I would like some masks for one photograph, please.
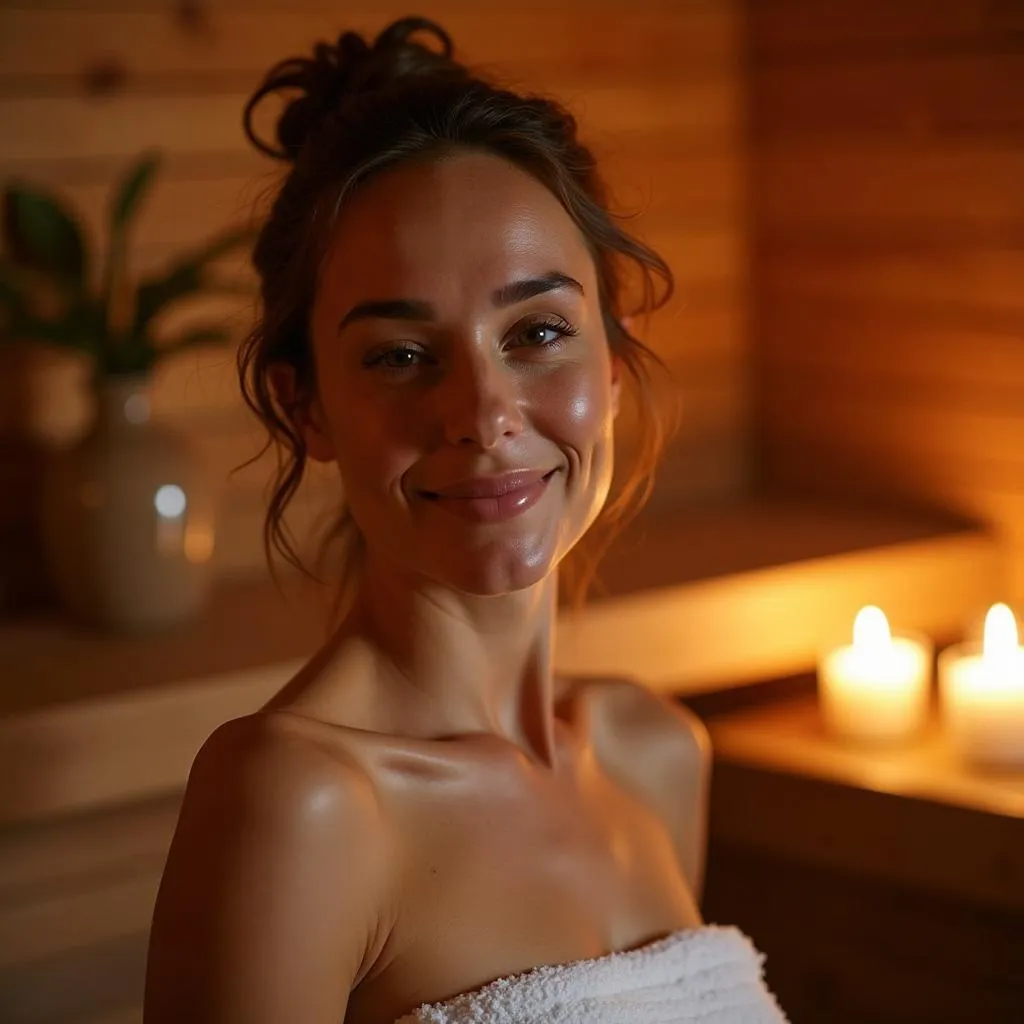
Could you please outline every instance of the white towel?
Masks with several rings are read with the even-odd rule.
[[[786,1019],[763,981],[762,956],[737,928],[707,926],[678,932],[635,949],[562,965],[545,966],[491,982],[482,988],[439,1003],[427,1004],[397,1020],[397,1024],[581,1024],[784,1024]]]

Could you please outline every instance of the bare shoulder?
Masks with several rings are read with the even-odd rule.
[[[188,781],[186,803],[203,804],[212,801],[228,810],[231,803],[274,816],[287,816],[299,825],[312,809],[318,821],[330,820],[333,815],[345,817],[370,811],[374,803],[369,777],[341,743],[326,744],[313,729],[304,728],[297,717],[281,712],[262,712],[227,722],[212,733],[195,757]]]
[[[600,678],[575,681],[575,696],[586,703],[591,716],[591,726],[602,734],[598,738],[627,745],[632,749],[636,745],[642,746],[647,761],[664,757],[680,760],[681,764],[703,766],[710,762],[711,744],[708,731],[698,717],[679,703],[636,680],[624,678]]]
[[[146,1023],[185,1019],[269,1021],[289,1018],[316,1021],[342,1020],[349,992],[372,963],[386,927],[389,842],[372,782],[344,749],[325,744],[283,715],[261,713],[224,724],[209,737],[194,761],[154,912],[147,977]],[[207,1015],[214,1004],[225,1009],[223,1018]]]
[[[662,819],[674,841],[682,870],[694,894],[698,899],[703,883],[712,752],[708,731],[698,717],[679,703],[635,680],[612,678],[579,681],[575,697],[587,708],[587,720],[596,753],[607,771],[649,804]]]

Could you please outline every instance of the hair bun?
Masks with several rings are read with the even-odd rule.
[[[247,137],[258,150],[276,159],[295,161],[306,142],[348,99],[384,88],[410,76],[465,73],[452,59],[452,45],[449,35],[433,21],[420,17],[407,17],[392,23],[379,34],[371,45],[357,32],[343,32],[334,44],[317,43],[311,57],[294,57],[281,61],[270,70],[246,105],[243,115],[243,126]],[[256,107],[267,95],[287,90],[300,92],[285,107],[276,125],[276,144],[261,139],[253,128],[253,115]],[[432,49],[410,38],[419,33],[428,33],[440,42],[440,50]]]

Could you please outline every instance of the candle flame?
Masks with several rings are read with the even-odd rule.
[[[1000,603],[992,606],[986,616],[984,630],[983,653],[986,658],[1012,656],[1018,651],[1019,639],[1016,619],[1011,609],[1006,604]]]
[[[883,650],[891,644],[891,635],[888,621],[883,611],[875,606],[866,606],[859,611],[856,617],[853,629],[853,645],[855,649],[867,652],[877,652]]]

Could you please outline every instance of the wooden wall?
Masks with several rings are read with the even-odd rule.
[[[769,484],[855,495],[878,495],[940,505],[995,524],[1007,542],[1007,592],[1024,600],[1024,4],[1017,0],[831,0],[752,0],[746,5],[750,82],[751,221],[755,284],[751,312],[757,381],[754,435],[761,474]]]
[[[663,502],[734,491],[745,479],[745,255],[738,3],[728,0],[527,0],[514,4],[483,4],[470,0],[433,0],[418,7],[448,27],[463,57],[513,82],[561,96],[578,113],[587,137],[603,157],[620,208],[635,216],[634,228],[665,255],[679,276],[680,298],[652,324],[649,337],[673,369],[685,406],[684,427],[664,477]],[[275,167],[250,153],[239,126],[244,100],[268,65],[348,26],[373,31],[407,11],[407,3],[360,1],[341,5],[323,0],[25,0],[0,7],[0,180],[15,176],[54,185],[99,227],[109,182],[143,147],[160,147],[167,163],[133,239],[133,257],[139,269],[153,266],[216,228],[252,213],[275,180]],[[230,353],[216,351],[165,365],[158,376],[156,404],[161,413],[198,437],[225,488],[225,517],[217,557],[224,572],[260,566],[259,528],[269,462],[227,480],[227,470],[252,452],[261,435],[241,412]],[[39,430],[67,443],[86,419],[72,367],[49,365],[38,384],[42,395],[32,406]],[[24,546],[9,539],[31,525],[25,495],[32,476],[8,460],[0,469],[0,533],[6,529],[8,562]],[[251,302],[222,310],[241,334],[251,319]],[[0,403],[14,409],[14,377],[8,372]],[[318,504],[316,484],[304,508],[311,514]]]

